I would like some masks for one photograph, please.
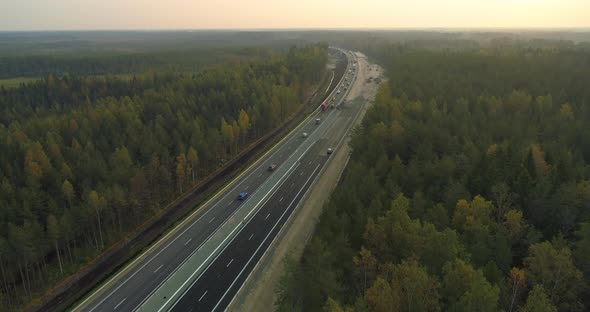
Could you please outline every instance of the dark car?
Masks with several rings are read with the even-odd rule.
[[[240,194],[239,192],[238,199],[239,200],[245,200],[247,198],[248,194],[247,192],[241,192]]]
[[[271,164],[270,166],[269,164],[268,170],[270,171],[274,171],[277,167],[277,165],[275,164]]]

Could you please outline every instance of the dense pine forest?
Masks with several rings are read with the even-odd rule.
[[[71,32],[0,32],[0,79],[24,77],[42,78],[50,74],[61,76],[65,74],[78,75],[95,75],[141,73],[150,71],[165,72],[192,73],[200,70],[205,66],[216,63],[223,64],[270,56],[272,50],[283,50],[291,45],[301,45],[301,40],[287,40],[283,35],[268,33],[252,33],[241,31],[194,32],[170,31],[73,31]]]
[[[498,42],[483,48],[476,44],[467,44],[462,49],[448,49],[453,43],[436,42],[437,48],[420,48],[424,43],[373,45],[368,51],[370,56],[385,67],[389,81],[382,85],[374,104],[351,139],[353,151],[343,179],[326,206],[300,261],[291,263],[277,290],[277,311],[587,311],[590,306],[590,153],[590,53],[587,46],[556,42],[511,45],[508,41],[505,46]]]
[[[241,149],[283,123],[301,109],[305,100],[324,76],[327,59],[327,45],[314,44],[283,51],[271,50],[247,54],[249,59],[209,66],[193,74],[162,72],[161,64],[139,57],[138,62],[155,66],[159,71],[123,79],[112,76],[85,76],[61,72],[47,75],[41,80],[14,88],[0,88],[0,305],[14,309],[70,274],[158,211],[208,174],[239,153]],[[78,69],[78,73],[88,73],[81,61],[66,63]],[[187,55],[184,60],[195,59]]]
[[[167,51],[144,51],[132,53],[111,51],[100,54],[94,54],[86,52],[59,53],[55,55],[5,55],[0,54],[0,79],[16,77],[33,77],[42,78],[48,75],[62,76],[67,74],[79,76],[84,75],[107,75],[152,72],[163,72],[192,73],[212,64],[222,64],[243,62],[258,58],[271,56],[271,49],[262,49],[251,47],[218,48],[211,47],[207,48]]]

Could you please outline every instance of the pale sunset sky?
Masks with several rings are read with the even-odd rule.
[[[124,29],[235,29],[327,28],[517,28],[590,27],[590,0],[410,0],[406,1],[386,0],[216,0],[209,1],[197,0],[0,0],[0,31],[25,30],[101,30]]]

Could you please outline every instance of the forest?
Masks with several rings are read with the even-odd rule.
[[[256,59],[272,57],[273,53],[287,52],[289,47],[328,41],[331,36],[320,36],[324,39],[314,40],[305,32],[237,31],[157,31],[78,31],[56,32],[0,32],[0,87],[3,79],[16,78],[42,78],[50,74],[60,76],[67,75],[96,75],[141,74],[148,72],[193,74],[213,64],[238,63]]]
[[[68,75],[110,75],[134,73],[170,73],[170,72],[191,74],[199,71],[203,68],[215,64],[239,63],[263,57],[270,57],[275,49],[266,48],[244,47],[222,48],[215,47],[168,51],[164,50],[150,51],[143,50],[134,53],[113,51],[108,51],[102,54],[83,52],[77,52],[66,53],[18,56],[0,54],[0,80],[15,77],[36,77],[40,79],[49,75],[63,76]]]
[[[213,64],[191,74],[157,70],[125,79],[110,75],[88,76],[71,73],[52,73],[37,81],[10,88],[0,88],[0,304],[10,310],[16,310],[48,288],[74,272],[109,246],[123,237],[203,178],[239,153],[244,148],[291,117],[302,108],[306,99],[324,76],[328,47],[324,44],[312,44],[283,50],[266,49],[260,55],[252,54],[245,60]],[[139,58],[139,60],[160,69],[160,63]],[[84,68],[78,68],[80,73],[86,73]],[[79,63],[68,63],[75,68]]]
[[[519,311],[587,311],[590,307],[590,143],[590,54],[587,45],[553,42],[512,43],[508,40],[485,46],[470,43],[459,49],[448,49],[454,42],[373,44],[366,46],[369,57],[385,67],[389,80],[382,84],[374,103],[351,138],[352,153],[342,181],[325,206],[314,233],[300,259],[291,259],[277,289],[276,311]]]

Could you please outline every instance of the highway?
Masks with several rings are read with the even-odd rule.
[[[344,128],[336,127],[339,123],[343,126],[347,120],[353,119],[334,115],[329,119],[332,123],[322,136],[318,136],[309,150],[302,158],[295,162],[296,168],[272,194],[257,213],[243,228],[233,241],[225,248],[200,277],[176,304],[171,311],[220,311],[224,310],[270,244],[282,226],[287,220],[318,174],[329,158],[326,151],[329,146],[333,147],[337,145],[336,139],[343,134]]]
[[[236,236],[223,250],[183,295],[181,299],[172,304],[172,311],[222,311],[226,308],[265,252],[282,227],[321,171],[330,156],[326,153],[327,149],[339,146],[356,117],[360,109],[360,105],[355,107],[349,106],[344,109],[324,112],[324,126],[317,130],[301,147],[307,150],[301,154],[295,153],[285,164],[296,168],[286,174],[287,178],[280,182],[279,186],[270,192],[270,196],[263,202],[261,207]]]
[[[207,261],[202,261],[203,272],[198,272],[186,289],[179,288],[168,297],[161,298],[177,311],[187,311],[194,307],[195,311],[223,310],[257,261],[312,183],[329,157],[326,153],[327,147],[336,147],[343,137],[355,114],[353,109],[333,109],[323,112],[317,110],[279,143],[188,217],[184,221],[75,307],[73,311],[121,311],[152,310],[151,301],[180,275],[180,269],[185,268],[201,255],[207,255]],[[225,235],[237,217],[244,219],[239,227],[235,227],[229,235]],[[239,192],[249,192],[249,196],[244,201],[236,200]],[[217,236],[228,236],[223,241],[228,243],[222,248],[208,248],[215,245],[223,246]],[[341,92],[334,102],[339,103],[347,92]],[[277,170],[271,171],[267,168],[271,165],[277,165]],[[316,124],[315,118],[321,118],[320,124]],[[305,139],[301,133],[309,133]]]

